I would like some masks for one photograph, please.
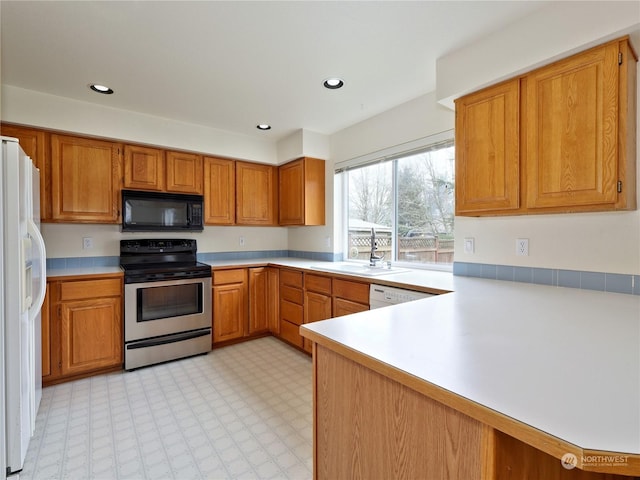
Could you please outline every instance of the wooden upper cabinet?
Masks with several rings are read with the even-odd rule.
[[[86,138],[51,134],[51,172],[52,220],[66,222],[93,223],[118,223],[122,174],[122,164],[120,155],[121,145],[116,143]]]
[[[263,164],[236,161],[236,224],[255,225],[276,225],[276,213],[278,193],[276,183],[277,167]]]
[[[324,160],[306,157],[284,164],[278,168],[279,184],[279,225],[325,225],[325,164]]]
[[[515,79],[467,96],[456,101],[456,214],[511,210],[519,208],[519,80]]]
[[[231,160],[209,157],[204,157],[204,191],[205,213],[205,224],[210,225],[231,225],[235,223],[235,162]]]
[[[636,209],[636,120],[637,58],[626,37],[591,49],[533,71],[520,77],[466,96],[456,100],[456,214],[470,216]]]
[[[160,149],[131,145],[124,145],[124,187],[130,189],[137,189],[159,191],[163,191],[165,187],[165,164],[164,151]]]
[[[618,166],[620,157],[626,153],[618,141],[619,124],[627,121],[619,115],[620,103],[627,102],[620,95],[620,80],[627,82],[626,68],[619,64],[620,43],[615,41],[555,63],[526,75],[525,89],[527,118],[526,125],[527,206],[531,209],[544,208],[559,208],[565,211],[577,207],[615,206],[618,202],[618,189],[629,188],[627,184],[631,179],[621,180]],[[635,66],[628,44],[624,43],[628,50],[620,60],[625,60]]]
[[[31,158],[35,165],[40,171],[40,213],[41,219],[45,221],[51,217],[50,184],[50,173],[47,163],[48,137],[45,131],[32,128],[13,125],[2,124],[0,127],[0,135],[18,138],[20,145],[27,155]]]
[[[183,193],[202,194],[203,190],[202,180],[203,168],[203,160],[201,155],[184,152],[166,151],[166,192]]]

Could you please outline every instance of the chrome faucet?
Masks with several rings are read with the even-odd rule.
[[[374,254],[377,249],[377,245],[375,229],[373,227],[371,230],[371,245],[370,260],[370,264],[371,268],[376,266],[378,261],[383,260],[384,256],[384,252],[381,256]]]

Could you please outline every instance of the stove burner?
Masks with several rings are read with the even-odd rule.
[[[138,283],[156,281],[211,277],[211,266],[196,261],[197,244],[195,239],[170,239],[166,240],[150,239],[143,240],[120,240],[120,266],[125,271],[124,279],[125,283]]]

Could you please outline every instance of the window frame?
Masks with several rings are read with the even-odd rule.
[[[349,249],[349,185],[348,172],[357,169],[385,162],[391,162],[391,186],[392,190],[391,219],[391,239],[393,247],[391,251],[392,256],[391,261],[394,266],[417,269],[451,272],[453,268],[453,263],[435,263],[399,261],[397,258],[399,239],[397,228],[398,214],[398,164],[396,160],[432,150],[438,146],[449,143],[455,147],[454,129],[451,129],[410,142],[386,149],[337,163],[335,167],[335,174],[341,176],[342,214],[342,236],[341,241],[344,261],[360,264],[366,264],[367,260],[350,259],[348,255]]]

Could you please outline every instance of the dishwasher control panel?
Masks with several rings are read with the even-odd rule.
[[[402,303],[408,302],[424,298],[435,296],[427,293],[374,284],[370,284],[370,308],[372,309]]]

